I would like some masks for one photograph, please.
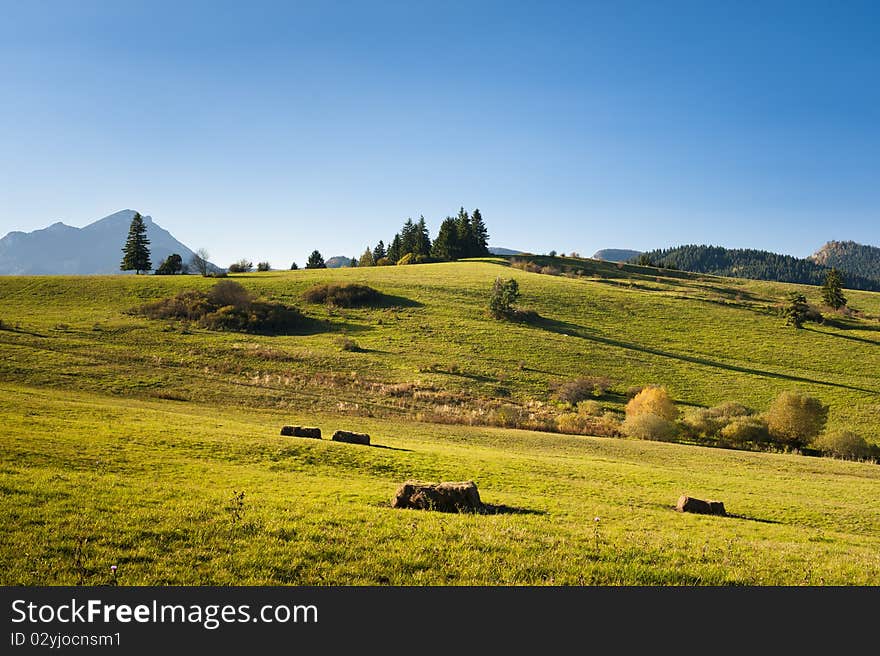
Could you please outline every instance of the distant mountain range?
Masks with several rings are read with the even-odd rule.
[[[352,259],[345,256],[335,256],[327,259],[325,262],[326,268],[339,268],[350,267]]]
[[[624,249],[603,249],[596,252],[592,257],[592,259],[614,262],[625,262],[638,256],[642,253],[639,251]]]
[[[79,229],[58,221],[47,228],[26,233],[18,231],[10,232],[0,240],[0,275],[33,275],[56,274],[79,275],[104,274],[121,274],[122,251],[135,210],[126,209],[107,216]],[[144,216],[152,263],[154,270],[169,254],[178,253],[186,264],[193,255],[193,251],[152,220],[151,216]],[[214,272],[220,269],[211,263],[208,268]]]
[[[660,249],[641,254],[629,261],[637,263],[649,262],[654,265],[687,271],[734,277],[818,285],[823,283],[827,270],[833,266],[843,274],[845,288],[880,291],[880,248],[858,244],[854,242],[829,242],[812,256],[803,259],[761,250],[747,249],[729,249],[715,246],[699,245],[687,245],[666,249]]]
[[[522,254],[522,251],[499,247],[489,247],[490,254],[495,255],[504,255],[509,256],[514,255],[518,255]]]

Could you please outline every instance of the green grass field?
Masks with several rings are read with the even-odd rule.
[[[509,269],[503,259],[464,263],[237,275],[234,279],[268,298],[297,305],[323,325],[311,334],[272,337],[213,332],[127,314],[135,305],[216,282],[192,276],[29,277],[0,278],[0,381],[2,428],[0,478],[5,529],[0,536],[0,567],[4,584],[107,584],[114,564],[119,584],[640,584],[877,585],[880,581],[880,467],[870,463],[465,425],[480,423],[492,408],[553,409],[552,384],[581,375],[606,375],[615,382],[605,407],[619,411],[631,385],[665,384],[681,408],[739,401],[761,410],[782,390],[804,390],[830,405],[829,427],[851,429],[880,444],[880,294],[846,292],[861,318],[799,330],[783,327],[774,307],[793,286],[574,261],[585,273],[576,280]],[[476,480],[484,501],[500,508],[495,515],[456,515],[391,509],[389,500],[399,483],[408,480]],[[314,283],[335,280],[365,282],[388,296],[383,308],[339,309],[303,304],[299,295]],[[497,275],[518,278],[525,306],[543,317],[532,325],[492,321],[486,310],[489,287]],[[279,426],[290,423],[367,431],[377,447],[280,437]],[[680,493],[724,500],[731,517],[683,516],[672,509]],[[337,341],[345,334],[363,350],[343,351]],[[810,301],[818,302],[818,288],[803,287]],[[243,505],[234,504],[233,493],[244,491]]]

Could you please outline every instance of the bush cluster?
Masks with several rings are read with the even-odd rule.
[[[318,284],[305,291],[302,296],[307,302],[328,304],[346,308],[353,307],[374,306],[380,304],[383,297],[379,291],[366,285],[354,283],[332,283],[328,284]]]
[[[171,319],[191,321],[204,328],[228,331],[273,334],[296,332],[304,327],[307,320],[298,309],[279,303],[258,299],[236,282],[229,280],[223,280],[207,291],[187,290],[172,297],[148,303],[136,309],[135,313],[154,319]]]

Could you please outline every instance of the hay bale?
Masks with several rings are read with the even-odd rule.
[[[701,514],[720,515],[727,515],[722,501],[706,501],[685,495],[681,495],[676,506],[676,511]]]
[[[281,430],[281,435],[286,436],[304,437],[305,438],[321,439],[321,432],[320,428],[314,427],[288,426],[283,426]]]
[[[331,440],[335,441],[363,445],[370,445],[370,437],[368,434],[351,432],[349,431],[338,430],[333,433]]]
[[[439,511],[444,512],[457,512],[478,511],[484,509],[476,485],[473,481],[457,482],[443,482],[436,484],[428,484],[415,481],[406,481],[399,487],[392,500],[392,507]]]

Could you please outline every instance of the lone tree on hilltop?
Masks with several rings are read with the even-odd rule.
[[[789,294],[788,303],[783,310],[783,315],[786,319],[786,325],[791,325],[798,329],[802,328],[803,324],[806,320],[809,308],[805,296],[797,292],[793,292]]]
[[[823,300],[827,305],[836,310],[846,305],[847,301],[842,292],[843,280],[841,275],[836,268],[832,268],[826,274],[825,280],[822,289],[822,296]]]
[[[305,268],[308,269],[326,268],[326,264],[322,255],[318,250],[314,250],[309,257]]]
[[[150,242],[146,234],[146,226],[140,213],[136,212],[132,219],[127,239],[122,249],[124,256],[120,266],[121,270],[136,270],[136,275],[143,271],[149,271],[152,267],[149,248]]]

